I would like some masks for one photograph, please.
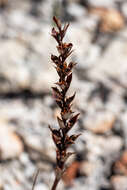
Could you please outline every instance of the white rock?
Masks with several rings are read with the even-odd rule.
[[[40,183],[35,186],[35,190],[48,190],[48,188],[45,184],[41,183]]]
[[[83,7],[75,3],[71,3],[68,7],[68,12],[73,15],[77,17],[75,18],[82,18],[80,17],[85,16],[85,11]]]
[[[19,156],[23,151],[23,145],[19,137],[13,132],[9,129],[9,125],[8,127],[5,123],[1,122],[0,123],[0,159],[5,160],[10,158],[14,158]]]
[[[118,176],[120,175],[116,176],[118,175],[114,176],[111,178],[111,183],[114,189],[117,190],[126,190],[127,188],[127,177],[125,176]]]

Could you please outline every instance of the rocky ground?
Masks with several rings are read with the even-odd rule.
[[[70,21],[70,26],[65,40],[72,42],[74,46],[74,52],[71,59],[78,63],[74,71],[70,93],[76,91],[77,93],[74,104],[74,109],[81,113],[80,118],[74,130],[83,133],[72,148],[76,152],[76,156],[72,156],[69,161],[70,165],[58,188],[60,190],[67,189],[72,190],[76,189],[83,190],[127,190],[127,24],[127,4],[126,0],[87,0],[70,0],[66,1],[50,0],[0,0],[0,104],[0,190],[11,190],[32,189],[34,175],[39,167],[40,171],[35,190],[46,190],[50,189],[54,179],[55,157],[55,148],[47,125],[57,126],[56,117],[59,112],[51,94],[51,87],[57,79],[57,75],[50,60],[50,53],[56,53],[55,46],[57,45],[50,35],[52,26],[52,15],[58,15],[64,21]]]

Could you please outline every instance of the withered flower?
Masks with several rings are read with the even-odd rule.
[[[58,129],[53,129],[49,126],[50,129],[52,134],[52,138],[56,146],[56,166],[57,164],[56,170],[54,183],[51,190],[55,190],[59,181],[61,178],[65,170],[65,163],[68,158],[73,154],[75,153],[71,152],[67,152],[68,147],[73,144],[74,144],[76,139],[78,138],[80,134],[73,135],[69,136],[68,133],[72,128],[76,122],[80,113],[76,114],[72,111],[72,103],[75,97],[76,93],[75,93],[69,97],[68,98],[66,94],[70,86],[72,79],[72,69],[77,64],[72,62],[68,63],[67,64],[66,60],[70,54],[74,51],[72,50],[73,44],[71,43],[67,43],[63,42],[63,39],[70,24],[66,24],[62,27],[60,20],[55,17],[53,17],[53,21],[54,21],[57,27],[57,31],[53,26],[51,36],[56,40],[57,44],[58,56],[54,55],[51,55],[51,59],[54,64],[59,77],[59,81],[55,83],[57,85],[54,87],[52,87],[53,95],[54,98],[61,111],[60,112],[60,117],[57,117],[57,119],[59,127]]]

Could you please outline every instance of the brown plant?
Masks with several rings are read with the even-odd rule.
[[[60,112],[60,117],[57,117],[57,119],[59,127],[58,129],[54,129],[49,126],[49,127],[51,131],[53,140],[56,146],[56,165],[55,179],[51,190],[55,190],[62,176],[65,171],[65,163],[68,158],[73,154],[75,153],[72,152],[67,152],[68,147],[70,147],[70,145],[74,144],[75,140],[81,135],[79,134],[74,134],[70,136],[69,137],[68,133],[72,128],[78,119],[79,113],[75,114],[72,110],[72,103],[75,97],[75,92],[72,96],[68,97],[67,96],[66,94],[70,86],[72,79],[72,70],[73,68],[76,64],[72,62],[68,63],[66,61],[67,59],[73,51],[72,49],[73,45],[72,43],[67,43],[63,42],[63,39],[70,24],[66,24],[62,27],[60,20],[55,17],[53,17],[53,21],[54,21],[57,27],[57,31],[53,26],[52,31],[52,36],[56,41],[58,45],[57,44],[57,49],[59,54],[58,56],[54,55],[51,55],[51,60],[53,61],[54,65],[59,77],[59,81],[57,82],[55,87],[52,87],[53,95],[55,100],[61,111]]]

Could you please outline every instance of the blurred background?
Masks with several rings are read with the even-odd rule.
[[[0,190],[20,190],[24,189],[31,190],[35,173],[39,169],[41,170],[34,190],[50,190],[54,179],[55,157],[55,149],[48,126],[49,123],[52,127],[57,127],[56,117],[59,113],[59,110],[53,99],[51,92],[51,88],[58,78],[50,58],[51,53],[56,54],[56,42],[51,36],[51,28],[53,27],[52,16],[55,15],[64,22],[71,22],[65,40],[68,42],[72,42],[74,46],[74,51],[70,59],[78,63],[74,69],[73,80],[69,93],[70,95],[75,91],[77,92],[73,107],[76,111],[81,113],[79,120],[73,130],[82,134],[71,149],[76,152],[76,155],[71,157],[68,163],[69,167],[58,187],[59,190],[63,190],[67,189],[72,190],[76,189],[83,190],[127,190],[127,1],[125,0],[0,0]]]

